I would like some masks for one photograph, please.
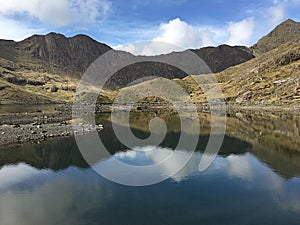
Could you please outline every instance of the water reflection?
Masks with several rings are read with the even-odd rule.
[[[146,220],[153,224],[173,224],[179,220],[178,216],[189,224],[198,224],[199,219],[205,223],[216,223],[222,218],[227,220],[224,224],[240,224],[240,222],[251,218],[251,222],[266,220],[279,225],[284,221],[290,224],[296,224],[300,211],[300,179],[296,178],[289,180],[284,179],[263,164],[255,157],[249,153],[241,155],[230,155],[226,157],[219,156],[205,173],[199,173],[198,166],[203,153],[197,152],[186,166],[177,174],[170,179],[158,185],[148,187],[130,188],[112,183],[100,177],[90,168],[82,169],[73,167],[57,172],[49,170],[38,170],[24,163],[2,167],[0,171],[0,216],[1,224],[62,224],[94,224],[139,224]],[[165,148],[158,148],[151,151],[129,151],[117,153],[113,156],[124,162],[144,165],[160,160],[172,150]],[[159,173],[167,173],[172,166],[168,164],[160,168]],[[110,167],[110,158],[98,163]],[[178,154],[178,161],[173,163],[180,163],[181,154],[187,154],[183,151]],[[156,217],[150,216],[155,213]],[[152,147],[148,145],[147,150]]]
[[[38,145],[26,144],[22,146],[0,149],[0,225],[13,224],[43,224],[47,225],[58,224],[115,224],[190,224],[299,224],[300,208],[300,168],[299,139],[295,127],[299,125],[297,118],[286,119],[286,123],[276,117],[268,120],[264,117],[247,117],[239,115],[239,118],[230,118],[227,125],[227,132],[219,155],[206,172],[199,172],[198,167],[208,139],[209,128],[202,129],[196,151],[190,161],[176,174],[169,179],[159,184],[147,187],[126,187],[108,181],[98,175],[87,165],[77,148],[73,138],[57,139],[49,140]],[[160,161],[172,152],[177,143],[179,129],[173,119],[169,117],[172,125],[160,147],[144,146],[129,150],[114,137],[108,120],[103,120],[105,129],[99,133],[114,158],[135,166],[146,166]],[[169,174],[173,167],[180,163],[186,153],[184,149],[176,153],[172,163],[161,164],[154,173]],[[134,120],[133,132],[140,138],[148,135],[144,119],[140,118],[143,123]],[[111,164],[112,158],[103,158],[96,164],[110,170],[114,169]],[[119,176],[132,178],[122,170]],[[203,118],[200,123],[205,124],[207,120]],[[283,132],[274,133],[280,127]],[[293,131],[289,131],[289,126]]]

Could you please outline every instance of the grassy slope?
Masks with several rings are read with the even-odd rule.
[[[284,44],[277,48],[245,63],[235,66],[215,75],[227,101],[232,102],[252,104],[298,104],[300,100],[300,41]],[[191,94],[192,99],[197,102],[201,102],[206,101],[202,91],[192,79],[199,80],[203,79],[202,75],[195,75],[179,81],[182,85],[188,89]]]
[[[299,104],[300,100],[300,40],[284,44],[273,50],[260,55],[256,58],[242,64],[235,66],[215,75],[219,83],[210,84],[210,92],[214,94],[214,86],[220,85],[226,99],[229,102],[253,104]],[[0,62],[0,103],[5,104],[11,104],[15,103],[26,104],[35,104],[62,101],[71,102],[78,80],[65,75],[58,75],[46,68],[43,63],[33,59],[27,54],[19,50],[13,50],[8,47],[5,51],[1,51]],[[181,101],[185,102],[191,99],[196,102],[206,102],[206,98],[202,90],[195,81],[202,82],[202,80],[212,75],[195,75],[180,79],[174,79],[175,83],[180,84],[185,90],[187,94],[183,95],[179,95],[173,82],[163,79],[157,79],[144,82],[121,90],[130,95],[136,96],[138,90],[147,96],[152,96],[153,93],[159,96],[162,94],[161,90],[173,97],[173,101]],[[113,99],[119,92],[117,91],[105,94],[108,98],[104,96],[103,99]],[[161,99],[148,97],[146,101],[161,101]],[[58,88],[58,92],[50,92],[53,86]],[[43,85],[36,85],[35,82],[43,83]],[[217,98],[221,96],[214,96]]]
[[[39,104],[55,102],[70,102],[74,94],[73,90],[76,86],[78,81],[76,79],[68,77],[67,75],[62,76],[49,72],[49,69],[43,66],[43,63],[33,59],[26,53],[17,49],[6,47],[5,49],[1,48],[0,63],[0,93],[1,97],[0,102],[2,104]],[[51,87],[55,86],[58,88],[58,92],[51,92]]]
[[[214,87],[219,84],[224,94],[225,99],[229,102],[253,104],[296,104],[300,103],[300,40],[293,43],[287,43],[271,51],[261,55],[247,62],[230,68],[220,73],[214,74],[219,83],[213,83],[209,89],[210,93],[214,93]],[[187,77],[183,79],[174,79],[174,81],[182,86],[188,94],[186,97],[178,97],[178,100],[187,101],[189,97],[196,102],[206,102],[206,97],[202,90],[196,82],[202,83],[203,79],[209,78],[210,74],[206,75],[196,75]],[[156,79],[122,89],[127,93],[134,94],[139,90],[143,91],[146,95],[153,93],[153,87],[160,88],[167,90],[168,94],[175,94],[170,83],[165,82],[161,79]],[[160,94],[155,89],[154,93]],[[152,101],[157,100],[153,97]],[[214,96],[218,98],[221,96]]]
[[[290,41],[294,40],[299,39],[300,31],[300,23],[289,19],[284,22],[280,24],[273,30],[268,34],[260,39],[252,48],[254,51],[254,53],[258,55],[274,49],[283,44]]]

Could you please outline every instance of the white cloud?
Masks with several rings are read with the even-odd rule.
[[[210,46],[214,46],[225,43],[232,45],[250,45],[253,38],[253,34],[255,26],[255,22],[253,18],[246,19],[236,22],[232,22],[225,26],[221,27],[204,27],[193,26],[178,18],[177,18],[166,23],[162,23],[158,28],[158,34],[150,42],[144,43],[144,47],[142,48],[135,43],[133,43],[126,45],[117,46],[117,50],[124,50],[136,55],[156,55],[169,53],[173,51],[181,51],[187,49],[192,49]]]
[[[172,20],[167,23],[162,23],[159,27],[160,34],[152,40],[154,41],[171,43],[176,45],[185,47],[194,48],[201,46],[213,45],[215,44],[212,37],[214,35],[211,31],[192,26],[178,18]]]
[[[211,46],[215,45],[213,38],[214,33],[212,31],[198,27],[192,26],[178,18],[172,20],[167,23],[163,23],[159,26],[158,31],[159,29],[159,35],[151,40],[153,41],[152,45],[146,46],[141,54],[148,55],[153,55],[159,53],[166,53],[172,51],[176,51],[188,48],[197,48],[211,45]]]
[[[199,48],[207,46],[214,46],[222,44],[250,46],[254,44],[264,35],[270,32],[277,25],[287,17],[287,8],[300,3],[300,0],[274,0],[270,7],[266,7],[266,6],[252,10],[248,10],[248,16],[239,20],[230,22],[220,26],[208,25],[194,26],[178,18],[168,21],[170,22],[163,23],[158,27],[153,29],[153,37],[150,42],[143,47],[145,48],[137,47],[135,43],[120,48],[123,50],[128,51],[136,55],[156,55],[169,53],[173,51],[180,51],[184,49],[195,48]],[[163,43],[170,43],[168,44],[161,44]]]
[[[0,176],[10,176],[10,180],[16,180],[9,184],[1,191],[0,198],[0,212],[1,224],[20,224],[24,225],[41,224],[51,225],[52,224],[64,224],[81,224],[82,218],[95,207],[95,205],[99,206],[99,204],[103,205],[108,204],[113,193],[110,185],[103,182],[99,182],[99,178],[96,174],[86,170],[78,169],[74,168],[55,173],[48,170],[42,171],[34,169],[29,166],[24,168],[29,171],[31,170],[36,171],[35,177],[28,175],[20,177],[19,173],[23,174],[22,169],[18,164],[16,169],[9,172],[0,170]],[[72,213],[72,206],[76,213]],[[24,215],[29,215],[24,220]],[[16,185],[21,186],[21,189],[15,186]],[[77,182],[79,178],[81,182]]]
[[[45,171],[37,171],[39,170],[33,168],[30,166],[23,163],[20,164],[15,166],[13,166],[11,165],[2,167],[0,170],[0,189],[3,189],[22,182],[35,176],[42,173],[45,173]]]
[[[142,49],[139,49],[137,42],[136,44],[120,45],[119,45],[112,47],[116,50],[122,51],[129,52],[135,55],[140,54],[141,50]]]
[[[152,41],[147,44],[146,44],[139,54],[141,55],[145,55],[149,56],[153,55],[166,54],[175,51],[181,51],[185,50],[183,47],[167,42]]]
[[[180,51],[189,48],[197,48],[207,46],[212,46],[217,45],[213,39],[214,34],[215,35],[214,31],[207,28],[204,28],[193,26],[178,18],[175,19],[171,20],[167,23],[162,23],[158,28],[158,35],[153,38],[151,42],[145,44],[143,48],[134,44],[130,44],[125,46],[117,46],[118,49],[128,51],[134,54],[149,55],[165,54],[174,51]]]
[[[275,4],[275,5],[271,7],[267,10],[270,12],[266,14],[268,14],[269,21],[269,24],[272,26],[278,25],[285,17],[286,16],[285,7],[283,4]]]
[[[253,170],[249,155],[249,154],[244,155],[246,156],[231,155],[227,157],[227,161],[229,162],[229,166],[228,169],[229,175],[239,177],[246,180],[251,180],[253,177]]]
[[[49,23],[54,25],[61,26],[76,23],[93,23],[97,21],[105,18],[110,10],[111,6],[110,2],[106,0],[53,0],[49,1],[37,0],[25,0],[27,1],[19,0],[10,1],[4,0],[0,0],[0,6],[1,4],[0,13],[2,15],[8,16],[21,15],[26,15],[37,19],[43,22]]]
[[[226,43],[230,45],[247,45],[251,44],[251,42],[253,34],[255,27],[255,22],[253,18],[249,18],[237,22],[233,22],[229,23],[227,30],[227,31],[229,35],[228,41]]]
[[[32,28],[26,25],[27,24],[21,24],[23,23],[14,20],[8,19],[0,15],[0,27],[1,39],[5,39],[19,41],[24,39],[34,34],[43,32],[43,30],[39,29]]]

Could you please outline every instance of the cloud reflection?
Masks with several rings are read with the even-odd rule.
[[[228,156],[226,160],[229,162],[228,171],[229,175],[234,176],[247,180],[251,180],[253,177],[253,170],[249,155],[238,156],[236,155],[232,155]]]
[[[0,224],[43,224],[48,225],[64,223],[74,225],[84,223],[84,218],[91,212],[102,209],[111,204],[116,204],[120,195],[124,196],[124,189],[103,179],[90,169],[80,169],[71,167],[63,171],[54,172],[49,170],[38,170],[22,163],[15,166],[5,166],[0,169]],[[197,189],[209,192],[210,186],[214,184],[213,180],[205,181],[204,176],[217,176],[227,189],[226,193],[233,197],[236,195],[236,191],[240,190],[245,192],[264,193],[262,203],[268,205],[268,207],[285,211],[300,213],[300,197],[299,190],[300,180],[296,178],[292,180],[285,180],[248,153],[243,155],[231,155],[226,158],[219,156],[208,170],[200,173],[197,168],[203,154],[196,152],[185,167],[170,179],[176,182],[188,181],[181,185],[187,185],[187,191],[190,183],[186,183],[191,179],[197,179]],[[173,150],[166,148],[156,148],[150,146],[138,148],[134,151],[119,152],[113,156],[124,163],[131,163],[141,166],[159,162],[167,157]],[[181,160],[187,152],[179,151],[172,162],[162,163],[155,173],[168,174],[177,165],[183,162]],[[168,189],[160,189],[162,197],[166,195],[173,189],[172,182],[166,181]],[[98,163],[108,166],[111,158]],[[251,189],[243,189],[245,185],[250,185]],[[149,187],[141,190],[153,190]],[[234,182],[233,186],[225,185]],[[120,176],[127,176],[126,172]]]

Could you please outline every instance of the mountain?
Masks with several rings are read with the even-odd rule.
[[[243,46],[234,46],[234,47],[226,45],[221,45],[217,47],[208,47],[192,50],[195,53],[207,64],[214,73],[220,72],[228,68],[229,67],[234,66],[247,61],[253,58],[254,58],[251,49],[248,48]]]
[[[253,49],[255,54],[261,54],[267,52],[280,46],[280,45],[293,40],[296,39],[300,39],[300,23],[294,21],[290,19],[289,19],[279,25],[273,30],[268,34],[259,40],[252,48]]]
[[[1,104],[11,104],[16,103],[23,104],[32,103],[67,102],[72,101],[80,76],[97,57],[110,50],[115,51],[119,56],[124,55],[129,57],[146,61],[152,57],[133,56],[129,53],[113,50],[107,45],[96,41],[85,35],[79,35],[68,38],[60,34],[50,33],[46,35],[34,35],[22,41],[18,42],[7,40],[0,40],[0,84]],[[298,64],[299,60],[300,23],[291,20],[287,20],[261,39],[253,47],[233,46],[223,45],[216,47],[208,47],[190,50],[198,55],[210,68],[216,75],[223,89],[227,100],[240,103],[247,102],[254,102],[297,101],[299,91],[297,78],[299,69]],[[115,90],[122,88],[136,79],[151,76],[156,76],[173,79],[185,87],[196,102],[206,100],[199,89],[194,89],[193,84],[189,75],[177,68],[166,64],[155,62],[140,62],[125,67],[112,76],[107,85],[108,89]],[[183,52],[174,52],[159,57],[183,57]],[[106,92],[104,98],[105,102],[114,96],[116,92]],[[148,83],[142,83],[141,88]],[[255,59],[253,53],[257,56]]]
[[[45,35],[34,35],[20,42],[6,41],[2,40],[0,43],[0,56],[9,60],[23,62],[36,59],[37,60],[46,67],[56,68],[59,70],[71,73],[82,74],[92,62],[96,60],[101,55],[111,49],[107,44],[100,43],[85,35],[78,35],[68,38],[60,34],[52,33]],[[27,60],[24,58],[19,59],[21,55],[27,55]]]
[[[14,61],[18,59],[21,62],[25,62],[26,58],[19,59],[21,55],[28,55],[27,62],[29,58],[38,60],[46,66],[53,67],[67,72],[78,73],[82,74],[95,59],[112,48],[106,45],[107,44],[100,43],[85,35],[79,35],[69,38],[57,33],[50,33],[46,35],[34,35],[20,42],[0,40],[0,57],[3,58]],[[246,47],[238,46],[233,47],[226,45],[222,45],[218,47],[209,47],[191,50],[203,59],[213,72],[219,72],[231,66],[247,61],[253,57],[251,50]]]
[[[50,33],[46,35],[34,35],[22,41],[18,42],[7,40],[0,40],[0,90],[2,97],[0,103],[4,104],[17,103],[21,104],[30,103],[42,103],[67,101],[71,100],[80,77],[94,60],[112,48],[105,44],[96,41],[85,35],[78,35],[68,38],[63,35],[55,33]],[[176,78],[183,78],[189,75],[177,68],[166,64],[155,62],[141,62],[126,67],[114,74],[108,83],[107,87],[111,89],[121,88],[135,80],[142,77],[153,76],[159,76],[171,79]],[[227,68],[246,61],[254,57],[250,49],[240,46],[230,47],[232,46],[223,45],[218,47],[210,47],[191,50],[203,59],[213,72],[219,72]],[[161,57],[182,57],[182,52],[174,52]],[[134,56],[129,53],[113,50],[119,55],[127,55],[132,57],[143,58],[142,56]]]
[[[219,85],[223,92],[227,102],[243,105],[250,104],[250,105],[299,104],[300,100],[300,32],[299,27],[300,23],[290,20],[288,20],[279,25],[269,34],[264,37],[255,45],[251,48],[256,52],[257,56],[243,63],[233,66],[215,74],[219,83],[211,86]],[[186,89],[186,91],[191,94],[180,101],[187,101],[190,96],[194,102],[206,102],[206,97],[194,80],[201,82],[207,76],[212,75],[191,75],[181,79],[175,79],[176,82]],[[151,93],[150,86],[155,87],[165,86],[165,89],[171,88],[167,82],[164,83],[160,78],[155,80],[149,81],[124,89],[127,93],[134,93],[137,89]],[[213,51],[216,56],[214,59],[224,58],[229,64],[231,59],[227,59],[228,55],[222,55],[221,48],[233,48],[225,45],[214,48],[205,48],[198,50],[194,50],[204,58],[210,55],[209,51]],[[234,54],[234,51],[245,51],[247,55],[249,48],[240,48],[225,51],[232,53],[232,57],[237,61],[238,57],[242,53]],[[151,99],[157,102],[158,99]],[[216,60],[214,65],[218,65]]]
[[[43,61],[55,66],[56,65],[61,68],[77,73],[83,73],[88,67],[91,63],[95,61],[98,57],[106,52],[112,49],[104,43],[100,43],[85,35],[77,35],[71,38],[67,38],[60,34],[50,33],[44,36],[39,35],[35,35],[20,42],[16,45],[26,51],[28,51],[32,57]]]
[[[227,102],[243,105],[279,105],[286,104],[291,105],[300,103],[300,40],[296,41],[288,42],[276,48],[242,64],[229,68],[215,75],[219,84],[214,84],[220,86]],[[177,82],[183,86],[191,94],[191,98],[196,102],[206,102],[206,97],[202,91],[194,81],[194,80],[198,81],[203,80],[206,75],[197,75],[190,77],[190,76],[178,81]]]

